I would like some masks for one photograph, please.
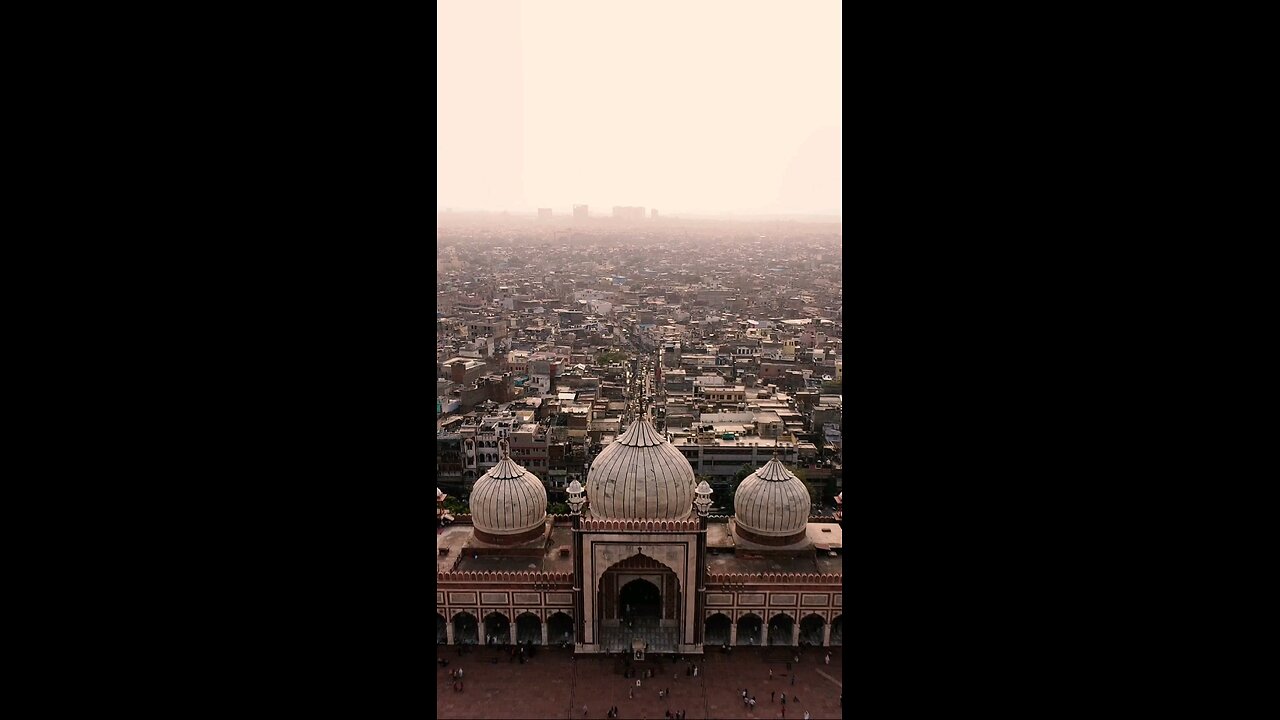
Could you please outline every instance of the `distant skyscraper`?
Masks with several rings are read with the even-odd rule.
[[[576,219],[580,218],[585,220],[588,216],[588,206],[584,204],[585,205],[573,205],[573,217]]]
[[[613,206],[613,217],[621,219],[643,220],[645,208],[641,207],[623,206]]]
[[[656,209],[651,209],[651,219],[657,219],[658,217],[658,210]]]
[[[553,214],[551,208],[538,208],[538,219],[551,219]]]

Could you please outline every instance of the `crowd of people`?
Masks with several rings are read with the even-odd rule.
[[[655,678],[658,672],[652,668],[635,668],[629,658],[624,658],[625,667],[621,672],[628,682],[628,699],[634,700],[638,689],[642,687],[641,678]],[[770,689],[770,703],[779,702],[779,716],[785,719],[789,703],[794,712],[801,700],[792,689],[789,694],[786,690]],[[518,643],[510,649],[511,662],[518,661],[522,664],[531,659],[536,650],[530,643]],[[746,688],[741,688],[739,697],[747,711],[754,713],[757,708],[757,697]],[[461,667],[450,671],[454,692],[464,692],[464,672]],[[698,663],[676,657],[677,662],[683,661],[686,665],[686,678],[700,677],[700,667]],[[794,689],[797,675],[792,665],[800,662],[800,655],[796,654],[791,662],[787,662],[788,685]],[[658,700],[662,703],[669,703],[673,694],[669,686],[657,689]],[[666,709],[663,716],[667,720],[684,720],[686,711]],[[618,718],[620,711],[617,706],[611,706],[606,713],[606,717],[611,719]],[[823,658],[825,664],[830,666],[832,653],[827,651]],[[768,682],[772,684],[775,674],[773,668],[768,668]],[[443,667],[450,665],[448,660],[441,658],[437,662]],[[810,711],[803,710],[803,720],[810,720]],[[677,669],[672,675],[673,681],[678,681],[679,674]],[[492,645],[497,638],[489,637],[486,643]],[[585,704],[582,709],[584,718],[589,714]],[[630,683],[630,679],[635,679],[634,688]],[[842,694],[839,703],[843,707]]]

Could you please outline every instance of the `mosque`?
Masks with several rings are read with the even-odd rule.
[[[569,487],[570,515],[547,515],[547,494],[541,479],[513,461],[503,446],[499,463],[475,482],[470,497],[470,513],[437,530],[437,643],[464,644],[527,642],[571,646],[576,653],[701,653],[707,645],[840,645],[842,640],[842,517],[811,517],[809,490],[775,457],[743,480],[735,491],[733,516],[709,515],[712,491],[706,482],[697,483],[690,463],[653,424],[651,417],[641,414],[592,461],[584,488],[576,479]],[[437,488],[438,516],[442,515],[444,496]]]

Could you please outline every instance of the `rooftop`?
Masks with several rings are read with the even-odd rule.
[[[529,571],[552,572],[573,572],[572,556],[561,557],[559,551],[561,546],[573,547],[572,528],[568,526],[554,526],[548,541],[539,540],[519,547],[522,551],[541,546],[542,555],[503,555],[485,543],[469,542],[471,526],[454,525],[448,529],[463,530],[464,543],[450,553],[461,552],[462,558],[455,570],[472,572],[479,571],[510,572]],[[485,547],[488,554],[473,554],[465,551],[473,545],[478,548]]]
[[[689,437],[682,438],[675,445],[698,445],[734,446],[749,447],[753,445],[760,447],[780,447],[784,449],[794,447],[795,443],[785,440],[781,441],[757,436],[747,436],[747,439],[725,440],[720,437],[696,439]]]
[[[842,527],[837,523],[808,522],[806,530],[807,538],[814,546],[790,551],[778,551],[736,538],[731,533],[732,524],[728,522],[710,522],[707,531],[708,563],[713,573],[746,573],[785,572],[842,574],[842,555],[830,556],[830,551],[842,549]]]
[[[782,553],[778,552],[753,554],[740,551],[730,554],[719,554],[707,553],[707,563],[711,572],[716,574],[809,573],[825,572],[818,565],[815,553],[811,548],[791,553]]]

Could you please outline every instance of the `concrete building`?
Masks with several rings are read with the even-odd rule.
[[[447,378],[455,385],[468,385],[473,383],[489,372],[490,368],[483,362],[477,359],[457,357],[446,361],[443,365]]]

